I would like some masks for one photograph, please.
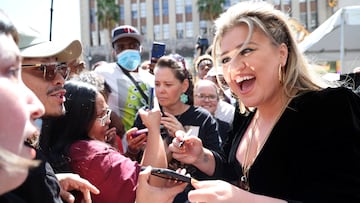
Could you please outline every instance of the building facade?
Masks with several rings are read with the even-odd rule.
[[[212,34],[211,29],[212,23],[201,18],[198,11],[197,0],[114,0],[119,12],[119,18],[115,20],[117,25],[128,24],[137,28],[144,35],[143,52],[143,57],[147,58],[153,41],[165,42],[167,53],[172,53],[176,52],[188,57],[194,56],[196,43],[199,36],[209,39],[211,44]],[[310,32],[323,22],[337,10],[343,6],[350,5],[359,4],[358,0],[266,0],[281,10],[287,13],[296,23],[295,27],[303,27],[304,32]],[[112,61],[110,38],[110,30],[99,28],[97,17],[97,0],[89,0],[87,1],[80,1],[82,32],[82,42],[84,46],[84,56],[88,61],[88,65],[100,60]],[[224,10],[242,0],[226,0],[223,6]],[[298,32],[299,42],[303,37],[304,33]]]

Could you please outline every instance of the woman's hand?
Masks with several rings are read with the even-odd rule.
[[[134,160],[136,159],[139,152],[145,147],[146,143],[147,137],[146,133],[141,134],[137,136],[134,136],[135,132],[139,129],[135,128],[130,128],[126,133],[126,139],[128,144],[128,148],[126,154],[126,155]]]
[[[138,111],[139,114],[143,123],[149,130],[149,131],[152,130],[157,129],[155,130],[160,130],[160,126],[161,114],[160,107],[158,101],[156,97],[154,97],[153,100],[153,109],[147,109],[145,110],[141,108]]]
[[[171,114],[167,112],[164,112],[165,116],[163,117],[161,117],[161,122],[168,131],[170,136],[175,137],[175,132],[179,130],[185,131],[185,130],[182,124],[178,121],[176,117]]]
[[[69,203],[71,203],[75,202],[75,198],[74,197],[69,191],[76,190],[81,191],[83,195],[83,202],[87,203],[91,203],[92,202],[90,192],[94,194],[99,194],[100,192],[97,188],[88,181],[80,177],[79,175],[71,173],[59,173],[61,174],[56,174],[56,176],[60,184],[60,195],[63,200]]]
[[[218,203],[231,202],[244,203],[286,203],[286,201],[266,196],[254,194],[241,189],[227,182],[219,180],[199,181],[192,179],[191,183],[195,190],[191,190],[188,194],[188,198],[190,202],[195,202]]]
[[[186,133],[183,131],[177,131],[176,136],[173,140],[169,147],[169,151],[172,152],[172,157],[177,160],[184,163],[193,165],[206,174],[210,176],[214,175],[215,167],[215,159],[213,153],[208,149],[203,147],[202,141],[196,136],[190,136],[191,132]]]
[[[218,180],[204,181],[200,181],[192,180],[192,185],[194,186],[195,190],[190,191],[188,195],[188,198],[190,202],[203,202],[210,203],[231,202],[244,202],[246,201],[241,201],[242,199],[241,198],[237,199],[235,199],[235,194],[238,193],[243,192],[238,188],[226,182]]]
[[[187,184],[185,183],[174,183],[170,185],[168,184],[164,187],[155,187],[149,184],[149,180],[151,176],[151,167],[147,167],[144,171],[140,172],[138,180],[138,186],[136,190],[136,203],[149,203],[147,202],[165,203],[172,202],[175,196],[179,193],[183,191]]]
[[[176,131],[176,136],[173,140],[171,144],[169,146],[169,151],[172,152],[172,157],[177,160],[184,163],[189,164],[193,164],[198,160],[199,160],[203,153],[203,147],[202,142],[197,136],[193,136],[187,135],[190,133],[185,133],[184,131],[178,130],[180,131]]]
[[[111,127],[113,128],[109,128],[105,133],[105,139],[106,143],[110,144],[112,146],[117,149],[118,149],[118,144],[116,138],[117,135],[116,132],[117,131],[115,127]]]

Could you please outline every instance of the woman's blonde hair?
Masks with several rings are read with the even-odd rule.
[[[31,168],[38,166],[40,163],[40,161],[36,160],[27,159],[20,156],[7,150],[0,146],[0,170],[2,170],[6,171],[10,173],[24,172],[30,169]]]
[[[247,25],[249,29],[249,34],[243,46],[239,49],[239,53],[243,49],[250,40],[255,29],[257,29],[265,34],[275,46],[279,46],[283,43],[288,47],[288,55],[287,62],[281,71],[281,80],[284,93],[290,98],[294,97],[298,94],[307,91],[320,90],[328,85],[324,83],[324,81],[312,74],[309,70],[309,66],[305,58],[298,48],[297,43],[289,26],[287,23],[287,18],[284,13],[279,10],[275,9],[273,5],[265,2],[241,2],[231,7],[218,18],[215,22],[215,35],[213,43],[213,57],[217,58],[221,44],[220,43],[224,34],[233,28],[241,24]]]

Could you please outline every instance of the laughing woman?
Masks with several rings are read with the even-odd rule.
[[[202,143],[194,137],[183,137],[184,132],[177,131],[177,137],[169,147],[174,156],[182,157],[178,160],[194,165],[200,170],[210,175],[215,175],[233,183],[222,181],[193,181],[192,185],[197,189],[189,192],[189,201],[194,202],[216,203],[221,202],[255,203],[310,202],[324,203],[347,202],[360,202],[360,97],[349,89],[342,87],[330,87],[310,75],[308,64],[298,48],[294,37],[288,24],[286,15],[265,1],[245,1],[232,6],[215,21],[214,55],[221,63],[226,82],[248,111],[245,115],[236,114],[233,123],[233,130],[230,141],[223,147],[228,159],[210,158],[205,161],[202,157],[213,157],[212,153],[202,147]],[[185,145],[179,146],[179,140],[185,140]],[[150,195],[157,195],[153,188]],[[137,193],[144,195],[145,189]],[[164,193],[164,188],[157,190]]]
[[[39,133],[38,129],[35,125],[35,120],[41,117],[44,113],[44,107],[32,91],[25,86],[21,78],[21,58],[19,48],[17,47],[18,39],[18,35],[15,27],[4,12],[0,9],[0,101],[0,202],[18,202],[16,203],[26,202],[26,200],[12,192],[9,192],[22,184],[28,175],[29,168],[37,166],[40,162],[31,160],[35,158],[35,151],[24,145],[24,141]]]

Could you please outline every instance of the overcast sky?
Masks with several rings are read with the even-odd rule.
[[[5,11],[16,24],[20,23],[28,25],[39,31],[45,38],[50,39],[50,16],[51,0],[0,0],[0,8]],[[80,39],[80,25],[79,4],[79,0],[53,0],[52,40],[67,39]]]

